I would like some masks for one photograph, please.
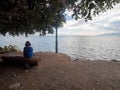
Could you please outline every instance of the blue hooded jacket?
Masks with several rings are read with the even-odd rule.
[[[24,56],[25,58],[29,58],[33,57],[33,48],[31,47],[24,47]]]

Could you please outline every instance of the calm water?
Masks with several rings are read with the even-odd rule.
[[[70,56],[73,60],[77,58],[82,59],[89,59],[94,60],[98,59],[107,60],[111,60],[115,59],[116,60],[120,60],[120,37],[101,36],[91,37],[73,36],[59,36],[58,41],[59,39],[59,51],[60,53],[64,53]],[[54,52],[55,50],[55,37],[53,36],[43,36],[45,37],[35,36],[27,37],[27,38],[23,36],[19,37],[9,37],[11,36],[2,37],[1,35],[0,40],[0,46],[3,47],[5,45],[9,45],[9,44],[13,45],[17,45],[21,50],[23,50],[24,44],[26,40],[30,40],[32,44],[32,48],[33,47],[35,52],[39,52],[50,51]]]

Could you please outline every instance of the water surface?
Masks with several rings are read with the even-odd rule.
[[[76,59],[76,58],[83,59],[98,60],[96,59],[107,60],[120,60],[120,37],[115,36],[109,37],[111,36],[93,36],[89,37],[81,36],[59,36],[58,39],[58,50],[60,53],[64,53],[70,56],[71,58]],[[32,41],[31,42],[35,52],[41,52],[50,51],[54,52],[55,50],[55,37],[53,36],[41,36],[43,37],[38,36],[34,36],[24,37],[25,36],[15,37],[7,36],[5,37],[1,36],[0,39],[0,46],[3,47],[5,45],[9,45],[9,44],[13,45],[17,45],[21,50],[23,50],[24,44],[26,40]]]

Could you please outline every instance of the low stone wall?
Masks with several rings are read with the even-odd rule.
[[[1,56],[2,62],[5,63],[9,64],[18,65],[22,66],[26,68],[30,68],[30,67],[38,65],[38,61],[40,61],[40,58],[35,57],[31,58],[25,58],[22,56]]]

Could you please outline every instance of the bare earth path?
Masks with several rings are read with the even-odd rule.
[[[34,67],[30,69],[26,69],[19,67],[7,65],[0,63],[0,90],[120,90],[120,62],[106,61],[99,60],[97,61],[90,61],[86,60],[76,61],[70,61],[70,58],[67,56],[63,54],[57,54],[50,52],[44,52],[42,53],[36,53],[37,58],[38,57],[41,57],[41,61],[39,61],[39,65]]]

